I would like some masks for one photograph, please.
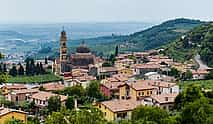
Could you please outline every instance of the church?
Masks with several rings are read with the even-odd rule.
[[[83,41],[78,48],[77,46],[75,53],[73,54],[68,54],[67,41],[67,36],[65,30],[63,29],[62,33],[61,31],[60,42],[60,57],[56,59],[53,65],[53,72],[57,73],[58,74],[63,74],[67,72],[71,72],[72,69],[89,69],[89,65],[95,65],[96,63],[96,56],[92,54],[90,50]]]

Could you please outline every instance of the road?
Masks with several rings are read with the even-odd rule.
[[[209,67],[204,63],[203,62],[201,59],[199,54],[198,54],[194,57],[195,61],[199,64],[199,69],[209,69]]]

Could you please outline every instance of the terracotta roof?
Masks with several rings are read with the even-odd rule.
[[[114,90],[118,89],[118,86],[122,85],[124,82],[108,82],[100,84],[106,87],[109,89]]]
[[[56,82],[57,83],[47,83],[42,85],[45,89],[47,91],[53,91],[60,90],[64,89],[64,85],[60,84]]]
[[[163,81],[148,80],[138,80],[134,82],[124,83],[118,86],[126,85],[125,84],[130,86],[131,87],[136,90],[140,90],[153,89],[157,89],[159,87],[171,87],[177,84],[175,83],[171,83]]]
[[[194,70],[193,69],[192,74],[208,74],[209,72],[208,71],[204,69],[205,70],[199,69],[198,70]]]
[[[40,91],[37,89],[23,89],[21,90],[14,90],[13,93],[18,94],[23,94],[32,93],[36,93]]]
[[[160,65],[158,64],[139,64],[135,65],[135,68],[149,68],[147,69],[151,68],[155,68],[153,69],[158,68],[160,68]]]
[[[102,67],[101,70],[101,72],[116,72],[117,70],[117,68],[115,67]]]
[[[128,79],[128,75],[120,74],[115,74],[117,75],[113,75],[112,77],[119,81],[124,82],[122,81],[127,81]]]
[[[17,112],[26,114],[26,112],[18,110],[12,109],[1,107],[0,108],[0,116],[1,116],[10,112]]]
[[[129,86],[138,91],[139,90],[153,89],[156,89],[157,87],[149,85],[149,81],[151,84],[151,81],[145,80],[143,81],[138,81],[134,83],[128,83]]]
[[[96,80],[96,77],[91,76],[88,75],[77,77],[74,78],[80,81],[87,81]]]
[[[25,85],[21,84],[15,84],[13,85],[7,85],[3,86],[6,87],[8,89],[27,89],[27,87]]]
[[[161,104],[170,103],[174,103],[175,99],[176,98],[178,94],[161,94],[159,95],[151,95],[150,97],[154,99],[159,103]]]
[[[134,60],[130,59],[127,58],[127,59],[118,60],[121,62],[134,62]]]
[[[101,102],[101,104],[102,104],[112,111],[113,112],[119,112],[126,111],[130,111],[136,108],[137,106],[142,105],[142,102],[140,101],[133,100],[129,99],[131,100],[114,100]]]
[[[37,93],[32,95],[31,97],[32,99],[36,99],[43,100],[43,101],[47,100],[51,97],[53,96],[57,96],[58,94],[56,94],[48,92],[41,91]],[[59,95],[61,97],[61,101],[65,101],[67,98],[67,96],[61,95]]]
[[[164,81],[153,81],[149,83],[153,86],[160,87],[171,87],[176,85],[176,83],[172,83]]]

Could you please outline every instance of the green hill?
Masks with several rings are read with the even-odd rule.
[[[203,24],[193,29],[185,35],[173,42],[165,46],[165,54],[166,54],[178,61],[185,61],[193,58],[196,54],[200,54],[201,55],[201,59],[209,66],[213,67],[213,24],[212,22],[208,22],[210,23]]]
[[[92,51],[98,55],[106,56],[114,52],[115,46],[118,45],[120,46],[120,53],[127,52],[142,51],[157,48],[163,45],[167,44],[171,41],[173,41],[195,27],[205,23],[198,20],[194,20],[186,19],[180,18],[182,19],[177,19],[168,21],[158,25],[154,26],[142,31],[131,34],[132,35],[119,36],[111,35],[113,36],[100,37],[94,38],[77,40],[73,40],[68,42],[68,47],[70,51],[70,52],[74,52],[76,46],[78,46],[82,40],[84,40],[88,45],[91,49]],[[51,47],[51,51],[49,49],[47,53],[39,52],[38,56],[46,54],[46,56],[48,55],[52,55],[54,53],[58,53],[56,52],[59,48],[58,43],[56,44],[52,44],[48,43],[48,44],[42,46],[48,47],[47,46]]]
[[[173,41],[179,37],[183,35],[192,29],[204,23],[198,20],[194,20],[186,19],[180,18],[182,19],[177,19],[168,21],[139,32],[137,32],[127,36],[113,36],[97,38],[92,39],[92,40],[98,44],[92,45],[92,50],[99,52],[103,52],[106,53],[106,51],[110,51],[114,50],[115,45],[119,45],[120,46],[120,50],[121,52],[132,51],[130,52],[137,51],[141,51],[153,49],[157,48],[163,45],[167,44],[171,41]],[[88,40],[91,41],[91,39]],[[107,49],[104,48],[107,47]]]

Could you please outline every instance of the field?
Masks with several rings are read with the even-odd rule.
[[[24,76],[10,77],[8,81],[10,83],[44,83],[54,81],[60,81],[61,79],[61,78],[52,74],[47,74],[43,75],[29,76]]]
[[[197,81],[184,81],[184,87],[185,87],[191,84],[197,84],[201,86],[202,88],[207,89],[212,89],[213,91],[213,80],[201,80]],[[181,84],[180,83],[180,85],[181,85]]]

